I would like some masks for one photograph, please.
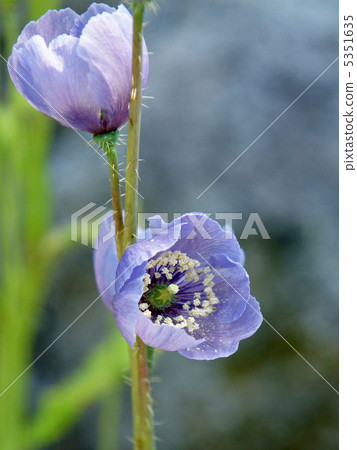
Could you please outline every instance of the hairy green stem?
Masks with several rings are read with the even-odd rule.
[[[101,135],[94,136],[94,139],[102,148],[107,157],[110,171],[110,180],[112,200],[112,208],[114,212],[115,236],[118,258],[120,259],[124,251],[124,245],[123,238],[124,226],[122,214],[122,206],[120,188],[120,177],[118,167],[118,163],[116,151],[116,145],[119,135],[119,131],[118,130]]]
[[[129,113],[128,139],[126,173],[125,200],[125,223],[124,240],[127,246],[134,243],[136,239],[137,225],[138,197],[138,166],[140,137],[141,117],[142,87],[142,40],[143,18],[145,7],[143,3],[133,2],[133,18],[134,22],[133,39],[132,74],[132,80],[131,95]]]
[[[130,101],[127,156],[125,195],[125,220],[124,243],[125,247],[135,243],[137,230],[138,200],[138,169],[140,134],[141,118],[142,86],[142,45],[143,23],[145,4],[141,2],[133,2],[133,41],[131,97]],[[133,423],[134,429],[134,450],[151,450],[155,448],[153,429],[152,401],[150,393],[150,383],[148,371],[147,348],[138,336],[134,348],[130,350],[132,389]]]
[[[124,227],[121,211],[121,201],[117,160],[115,150],[115,143],[118,137],[118,131],[94,137],[95,141],[101,146],[106,154],[110,168],[112,196],[116,234],[116,240],[118,259],[120,259],[125,249],[136,241],[138,206],[138,170],[142,93],[142,44],[143,22],[145,7],[144,2],[133,2],[133,44],[132,67],[132,81],[129,111],[129,120],[125,192],[125,225]],[[153,450],[155,446],[153,431],[152,401],[150,391],[150,385],[148,369],[147,348],[138,336],[133,350],[129,346],[131,366],[134,445],[135,450]]]
[[[121,195],[120,190],[118,165],[115,147],[108,146],[106,152],[110,169],[110,180],[112,195],[112,206],[114,211],[115,233],[116,244],[117,246],[118,258],[120,258],[124,250],[123,243],[123,235],[124,225],[122,215]]]

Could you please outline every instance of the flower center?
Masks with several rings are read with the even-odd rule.
[[[168,251],[148,261],[143,279],[143,294],[138,304],[140,311],[156,325],[169,325],[181,329],[185,328],[189,334],[200,328],[199,321],[215,312],[220,302],[212,289],[216,285],[213,281],[214,276],[209,267],[200,267],[200,261],[191,258],[186,254],[180,251]]]
[[[175,300],[175,294],[178,292],[179,288],[176,284],[165,285],[163,284],[159,284],[152,287],[147,294],[147,299],[150,304],[156,308],[160,309],[164,309],[172,304]]]

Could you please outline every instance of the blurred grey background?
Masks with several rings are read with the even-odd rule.
[[[338,226],[338,166],[337,157],[338,63],[334,64],[201,198],[196,198],[312,82],[338,57],[338,2],[330,0],[274,0],[267,2],[255,0],[160,1],[159,14],[148,13],[145,35],[149,50],[153,52],[148,87],[145,94],[156,98],[144,100],[149,109],[143,110],[140,191],[145,198],[140,209],[145,212],[241,212],[244,218],[235,225],[238,239],[250,212],[258,212],[272,239],[264,240],[258,235],[242,241],[253,294],[259,300],[266,320],[315,367],[327,381],[337,388],[338,314],[337,230]],[[159,449],[337,449],[338,395],[266,322],[253,338],[242,342],[237,353],[229,358],[208,362],[190,361],[175,353],[165,353],[159,359],[154,373],[162,380],[154,385],[154,393]],[[71,130],[58,127],[53,144],[51,163],[57,222],[70,223],[70,215],[88,203],[105,204],[110,198],[107,165]],[[91,249],[81,246],[63,260],[53,281],[36,346],[38,353],[51,343],[97,295],[93,274]],[[36,364],[34,391],[52,383],[71,371],[93,345],[103,338],[109,313],[99,301]],[[93,407],[63,440],[49,449],[95,449],[97,407]],[[124,393],[121,423],[117,425],[122,449],[132,448],[127,438],[131,435],[128,388]],[[91,2],[77,0],[63,3],[82,13]]]

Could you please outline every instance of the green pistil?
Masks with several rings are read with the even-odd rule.
[[[147,299],[150,304],[156,308],[161,309],[165,309],[173,303],[175,299],[175,295],[178,290],[178,286],[174,284],[166,285],[161,284],[159,285],[153,286],[147,294]]]

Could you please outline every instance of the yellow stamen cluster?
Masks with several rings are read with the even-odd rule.
[[[167,283],[172,280],[174,271],[177,271],[184,274],[186,281],[196,283],[200,281],[200,277],[204,277],[202,283],[204,287],[204,293],[197,292],[193,294],[193,300],[184,302],[182,308],[188,316],[179,315],[173,318],[164,316],[164,314],[160,314],[153,318],[149,303],[144,302],[139,305],[140,310],[149,318],[152,318],[155,324],[160,325],[165,324],[179,329],[186,328],[191,333],[199,328],[199,325],[194,318],[205,317],[216,311],[216,306],[219,302],[212,289],[216,283],[213,282],[214,276],[210,271],[210,267],[199,268],[200,262],[179,251],[174,252],[166,252],[162,254],[157,258],[148,262],[145,270],[155,269],[154,276],[157,279],[163,277]],[[146,273],[143,279],[143,293],[149,292],[151,281],[150,274]],[[179,291],[179,287],[175,284],[169,284],[175,294]],[[208,299],[202,299],[202,296],[206,297]]]
[[[151,278],[149,274],[147,272],[144,276],[143,282],[144,282],[143,292],[145,293],[146,292],[150,289],[148,287],[149,285],[150,283],[151,285]]]

